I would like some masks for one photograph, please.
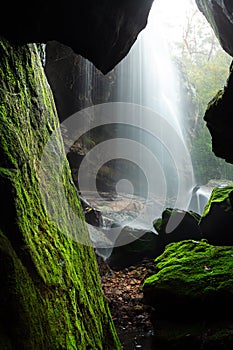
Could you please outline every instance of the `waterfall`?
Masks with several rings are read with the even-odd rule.
[[[170,54],[169,44],[163,34],[165,30],[159,6],[162,2],[155,2],[150,13],[147,27],[142,31],[127,57],[110,74],[116,78],[103,88],[108,89],[112,86],[111,100],[90,107],[69,118],[66,129],[70,130],[70,140],[74,130],[80,137],[82,129],[84,134],[89,136],[89,142],[95,136],[94,146],[88,152],[81,163],[78,174],[79,191],[88,202],[100,209],[104,216],[116,223],[107,227],[98,228],[88,225],[89,231],[95,246],[103,256],[109,253],[121,233],[121,229],[128,226],[136,230],[141,230],[141,236],[149,230],[157,234],[153,226],[153,221],[160,217],[166,207],[188,210],[194,184],[192,164],[183,133],[180,103],[182,99],[180,95],[178,76]],[[81,95],[85,98],[94,94],[99,88],[97,76],[92,65],[87,62],[86,67],[86,78],[85,85],[87,90]],[[100,193],[109,190],[99,191],[98,182],[102,183],[100,188],[110,188],[109,193]],[[132,242],[132,237],[126,237],[119,245]],[[175,227],[167,225],[167,233],[171,232]]]
[[[165,25],[161,17],[161,13],[159,7],[159,3],[155,2],[149,15],[147,27],[142,31],[127,57],[118,65],[116,69],[118,77],[118,100],[121,101],[137,103],[141,105],[149,107],[159,114],[165,117],[168,122],[179,132],[182,138],[182,127],[181,129],[182,118],[179,106],[180,95],[179,92],[178,75],[175,67],[172,61],[168,43],[165,34]]]
[[[212,191],[214,187],[208,186],[203,185],[201,186],[196,185],[193,189],[192,192],[192,196],[189,208],[189,210],[193,211],[199,214],[200,215],[202,215],[203,212],[207,203],[210,198]]]
[[[116,67],[117,85],[115,96],[115,100],[117,101],[139,105],[149,109],[154,112],[154,118],[150,118],[145,109],[142,117],[141,124],[134,127],[119,124],[116,136],[120,139],[122,137],[134,140],[144,146],[139,151],[136,163],[143,165],[141,171],[146,166],[142,159],[146,158],[149,149],[158,162],[151,165],[151,171],[154,175],[154,179],[148,181],[158,181],[161,186],[165,186],[166,198],[161,207],[156,193],[148,193],[147,178],[144,185],[141,183],[135,186],[133,193],[143,197],[150,195],[153,208],[151,213],[153,212],[152,216],[147,219],[151,220],[154,213],[154,220],[157,215],[161,215],[162,210],[166,207],[172,207],[176,206],[180,209],[187,209],[191,196],[191,190],[195,184],[190,157],[183,132],[182,98],[179,86],[179,76],[174,63],[172,61],[169,44],[165,35],[166,30],[165,25],[162,19],[162,13],[160,7],[162,3],[155,2],[152,7],[149,17],[147,27],[142,31],[127,57]],[[132,180],[140,176],[135,169],[131,174]],[[155,208],[155,202],[157,202],[157,208],[160,207],[157,212]],[[162,183],[158,176],[163,177],[164,183]],[[129,193],[132,193],[132,186],[129,186]],[[160,165],[162,172],[157,171]],[[147,130],[157,130],[151,133]],[[178,196],[183,199],[177,201]],[[125,186],[125,192],[127,192],[127,186]],[[183,172],[180,171],[183,165]]]

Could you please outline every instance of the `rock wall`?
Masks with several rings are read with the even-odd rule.
[[[231,68],[229,78],[224,89],[218,92],[208,106],[204,118],[207,123],[207,125],[212,137],[212,148],[215,155],[224,159],[228,162],[233,164],[232,139],[233,129],[232,112],[233,104],[232,106],[233,86],[232,66]],[[212,0],[208,1],[202,0],[196,0],[197,6],[204,15],[212,27],[220,43],[225,51],[233,57],[233,4],[231,0]]]
[[[233,106],[232,102],[233,90],[233,73],[231,67],[231,71],[226,85],[224,89],[219,91],[213,99],[209,103],[206,110],[205,114],[204,119],[211,134],[212,138],[212,148],[215,155],[224,159],[228,162],[233,164],[232,139],[233,129],[232,110]]]
[[[55,41],[51,41],[46,44],[45,57],[45,72],[53,93],[60,122],[78,111],[95,104],[107,102],[110,96],[115,77],[114,70],[105,75],[100,72],[91,62],[81,56],[73,53],[72,49]]]
[[[233,39],[232,35],[233,27],[233,4],[231,0],[208,0],[210,1],[202,0],[196,0],[197,5],[199,9],[204,15],[212,27],[224,50],[232,56],[233,56]]]
[[[54,190],[58,192],[56,199],[60,198],[60,188],[65,190],[68,203],[60,202],[51,203],[54,213],[63,224],[59,228],[48,214],[41,196],[39,185],[39,169],[42,152],[52,132],[59,124],[51,91],[44,74],[36,44],[31,44],[18,47],[11,44],[2,38],[0,44],[0,180],[1,202],[0,241],[0,349],[8,350],[19,349],[26,350],[85,349],[120,349],[121,347],[117,338],[107,303],[102,291],[95,255],[89,241],[80,204],[75,191],[68,164],[65,158],[61,137],[58,131],[56,138],[56,150],[63,159],[63,169],[62,176],[56,173],[56,169],[52,155],[48,160],[52,177],[52,186],[47,189],[48,198],[52,198]],[[75,216],[69,217],[68,206],[72,206]],[[86,245],[76,243],[80,238],[85,239]]]
[[[16,43],[43,42],[45,43],[50,40],[56,40],[72,48],[74,52],[87,58],[95,64],[98,69],[105,73],[111,70],[128,52],[135,41],[139,33],[146,25],[148,16],[153,0],[99,0],[98,2],[94,0],[72,0],[60,2],[53,0],[47,1],[44,0],[34,3],[30,6],[24,2],[16,2],[13,6],[11,2],[4,3],[4,13],[10,13],[10,21],[8,16],[3,16],[0,25],[0,33],[8,39]]]

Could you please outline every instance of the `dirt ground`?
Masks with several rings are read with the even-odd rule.
[[[109,305],[114,323],[124,350],[145,349],[152,349],[149,338],[153,336],[153,328],[150,321],[149,307],[145,305],[143,299],[142,284],[144,279],[155,273],[156,271],[153,260],[144,260],[140,265],[127,268],[121,271],[112,271],[105,261],[99,259],[99,267],[103,290],[105,295],[109,301]]]

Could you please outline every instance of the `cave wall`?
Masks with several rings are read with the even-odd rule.
[[[8,16],[3,16],[0,23],[0,34],[15,43],[45,43],[52,40],[58,41],[72,48],[74,52],[87,58],[95,64],[98,69],[105,73],[111,70],[128,52],[135,41],[139,33],[146,25],[148,16],[153,0],[101,0],[97,1],[93,0],[78,1],[71,0],[64,2],[58,2],[54,0],[47,1],[42,0],[30,6],[26,2],[4,3],[4,13],[10,13],[10,20]]]
[[[70,170],[65,156],[60,131],[55,135],[56,150],[63,159],[62,176],[57,173],[52,151],[48,160],[50,167],[52,182],[50,187],[46,189],[48,198],[52,198],[55,191],[57,201],[51,203],[52,209],[62,223],[61,226],[56,225],[46,209],[41,196],[39,185],[41,177],[39,173],[40,161],[43,150],[51,134],[59,125],[53,97],[42,67],[37,45],[31,44],[18,47],[1,38],[0,43],[0,75],[1,79],[0,94],[0,174],[1,204],[0,238],[0,349],[9,350],[20,349],[24,350],[83,349],[121,349],[107,304],[102,291],[95,255],[90,243],[81,208],[71,177]],[[62,197],[60,192],[65,187],[67,203],[58,200]],[[75,213],[75,217],[68,214],[70,205]],[[82,236],[86,245],[77,243]]]
[[[199,9],[207,19],[214,31],[219,41],[223,48],[229,55],[233,56],[233,38],[232,34],[233,28],[233,4],[231,0],[208,0],[210,1],[202,0],[196,0],[196,3]]]
[[[70,47],[74,53],[80,54],[92,61],[103,73],[107,73],[128,53],[138,34],[146,24],[148,14],[153,0],[132,0],[70,1],[61,3],[43,0],[30,6],[23,2],[14,3],[6,2],[5,13],[10,13],[12,17],[3,16],[0,25],[0,34],[10,41],[0,38],[0,73],[1,79],[0,98],[0,182],[2,206],[0,228],[0,276],[1,280],[0,299],[0,348],[5,350],[22,349],[50,350],[57,349],[121,349],[116,335],[107,304],[102,292],[94,251],[91,247],[75,243],[69,236],[82,235],[89,242],[82,211],[75,191],[68,164],[65,160],[61,179],[56,172],[51,158],[51,168],[54,174],[53,187],[66,187],[66,196],[80,219],[75,222],[70,218],[65,204],[59,202],[53,203],[54,208],[61,208],[59,215],[68,225],[58,229],[46,212],[40,193],[38,183],[38,169],[43,149],[53,130],[59,125],[52,94],[44,74],[36,45],[27,43],[52,41],[56,40]],[[232,11],[232,6],[229,1],[207,1],[196,0],[199,7],[210,21],[224,48],[232,55],[231,20],[226,11]],[[228,101],[231,109],[231,79],[227,88],[210,105],[206,117],[209,126],[216,130],[217,136],[223,123],[229,134],[226,147],[219,155],[228,159],[225,153],[232,154],[230,136],[232,132],[231,113],[225,114],[227,118],[223,119],[223,96],[228,90]],[[59,152],[65,158],[61,137],[58,132],[57,141]],[[216,111],[217,127],[212,121],[212,107]],[[221,142],[226,144],[226,138],[222,137]],[[216,147],[220,146],[216,137]]]
[[[101,285],[96,259],[86,227],[82,210],[71,176],[70,169],[65,156],[63,142],[59,131],[59,122],[52,93],[41,64],[44,55],[41,45],[32,43],[47,43],[54,40],[66,46],[66,51],[72,53],[72,63],[80,60],[79,54],[91,61],[105,75],[127,54],[139,33],[145,26],[153,0],[99,0],[58,2],[41,0],[30,6],[24,2],[11,3],[7,1],[4,5],[4,13],[11,14],[2,17],[0,24],[0,73],[1,79],[0,96],[0,184],[2,205],[0,227],[0,348],[6,350],[20,349],[25,350],[101,349],[108,350],[121,348]],[[58,129],[55,139],[56,145],[48,157],[49,170],[51,177],[51,187],[45,188],[45,196],[56,219],[55,223],[42,198],[39,185],[41,178],[40,167],[41,157],[46,144],[55,129]],[[53,156],[57,152],[62,160],[62,175],[56,172],[57,168]],[[67,200],[62,201],[64,192]],[[70,215],[70,207],[75,216]],[[80,237],[85,244],[80,244]]]
[[[228,162],[233,164],[233,145],[232,141],[233,129],[233,121],[232,117],[233,103],[233,74],[232,67],[229,68],[229,77],[224,88],[218,92],[208,104],[204,119],[212,137],[212,149],[216,156],[224,159]],[[229,55],[233,56],[233,2],[230,0],[212,0],[208,1],[202,0],[195,0],[199,9],[203,14],[212,27],[223,48]]]
[[[59,118],[61,122],[75,113],[92,105],[107,102],[109,100],[115,79],[115,75],[114,70],[105,75],[103,74],[88,60],[79,55],[75,54],[72,49],[56,41],[50,41],[46,44],[44,65],[47,78],[53,93]]]

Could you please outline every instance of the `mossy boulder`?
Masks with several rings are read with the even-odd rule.
[[[207,239],[210,244],[219,245],[233,245],[233,237],[232,233],[233,221],[233,186],[231,185],[221,188],[214,188],[199,223],[200,228],[202,236]]]
[[[217,247],[209,244],[204,240],[200,241],[186,240],[181,242],[168,244],[162,255],[156,258],[155,262],[158,272],[144,281],[143,288],[145,303],[151,306],[154,310],[152,318],[155,329],[155,336],[157,340],[158,349],[162,348],[177,349],[183,349],[187,346],[193,349],[224,349],[231,348],[233,344],[233,266],[233,247]]]
[[[44,74],[36,45],[13,46],[5,40],[0,39],[0,178],[1,200],[0,243],[0,349],[9,350],[19,349],[26,350],[58,350],[117,349],[121,348],[101,286],[96,259],[86,228],[83,212],[71,177],[71,173],[65,156],[63,143],[59,130],[59,124],[51,91]],[[49,215],[45,202],[42,200],[39,169],[44,148],[54,130],[58,130],[55,137],[56,145],[55,151],[63,158],[62,174],[57,173],[56,163],[52,155],[47,159],[51,173],[51,185],[45,192],[50,200],[54,216]],[[67,201],[62,201],[62,191],[66,194]],[[54,218],[60,219],[60,226]],[[70,206],[74,214],[70,216]],[[78,243],[81,237],[83,244]]]
[[[200,218],[199,214],[192,211],[187,211],[176,209],[168,208],[162,212],[162,217],[154,221],[153,225],[160,237],[161,242],[163,242],[165,247],[168,243],[180,241],[186,239],[201,239],[199,225],[198,225]]]

